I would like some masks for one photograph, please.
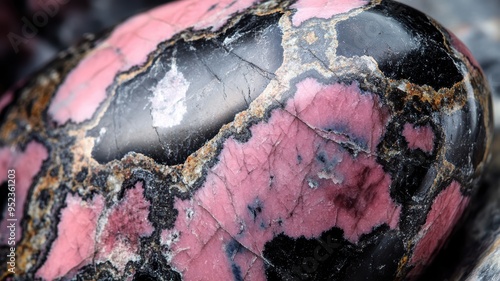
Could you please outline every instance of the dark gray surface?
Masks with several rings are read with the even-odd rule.
[[[487,281],[500,280],[500,139],[499,135],[500,129],[500,1],[496,0],[403,0],[400,1],[426,13],[442,24],[459,37],[469,48],[482,67],[490,83],[493,94],[496,130],[491,162],[485,176],[485,180],[472,202],[465,222],[455,233],[444,250],[438,256],[433,265],[421,280],[483,280]]]

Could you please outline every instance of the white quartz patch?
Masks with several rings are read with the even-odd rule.
[[[178,71],[175,62],[172,67],[153,89],[153,97],[150,98],[151,106],[151,115],[153,120],[152,127],[163,128],[169,128],[180,124],[184,117],[187,111],[186,100],[186,96],[189,86],[189,82],[184,77],[182,73]]]

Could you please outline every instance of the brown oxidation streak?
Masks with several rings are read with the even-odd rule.
[[[426,85],[422,86],[417,85],[409,82],[405,83],[406,88],[405,91],[406,95],[405,99],[405,103],[412,100],[415,97],[422,102],[430,105],[432,109],[436,111],[440,110],[444,107],[449,109],[453,109],[457,104],[460,108],[465,105],[467,101],[467,97],[464,93],[460,93],[461,89],[465,88],[464,81],[462,81],[455,84],[451,89],[445,88],[440,89],[437,91],[431,87]]]
[[[27,220],[26,229],[23,229],[23,233],[22,240],[17,245],[16,252],[17,256],[16,265],[16,274],[23,275],[29,270],[28,265],[33,266],[32,262],[37,262],[32,260],[33,256],[41,253],[44,249],[40,248],[40,246],[45,244],[47,236],[40,232],[34,225],[34,219]],[[54,198],[56,189],[58,184],[58,181],[48,176],[49,172],[48,169],[45,175],[41,174],[39,178],[40,179],[33,190],[33,194],[27,198],[26,202],[30,202],[34,200],[42,190],[47,189],[49,192],[52,198]],[[30,204],[25,212],[33,218],[37,218],[42,221],[47,215],[44,211],[35,210],[39,212],[34,213],[34,208],[38,209],[38,204]],[[46,208],[47,210],[51,210],[54,204],[54,200],[50,200]],[[47,224],[51,224],[50,220]]]

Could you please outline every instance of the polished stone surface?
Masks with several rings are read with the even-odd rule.
[[[16,216],[24,218],[16,231],[17,278],[131,279],[136,280],[387,280],[418,277],[441,248],[469,202],[484,168],[492,136],[490,92],[478,63],[458,39],[422,13],[391,1],[264,1],[236,1],[177,2],[139,15],[97,38],[92,37],[60,57],[22,87],[2,97],[0,140],[1,170],[16,169],[19,178],[18,198],[26,208],[17,208]],[[1,228],[1,260],[9,251],[6,227]],[[7,223],[5,211],[2,224]]]
[[[498,134],[498,130],[500,123],[500,64],[500,2],[493,0],[484,0],[472,2],[464,0],[454,1],[447,0],[435,1],[421,0],[419,1],[402,1],[431,15],[453,32],[468,46],[482,68],[492,88],[495,117],[495,136],[492,148],[492,158],[485,175],[485,179],[478,193],[471,203],[471,209],[464,225],[456,231],[449,244],[422,280],[496,280],[500,278],[500,260],[498,256],[498,242],[500,231],[499,219],[500,215],[500,177],[500,148]]]

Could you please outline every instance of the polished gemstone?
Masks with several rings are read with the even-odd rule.
[[[1,192],[7,194],[7,170],[16,170],[16,216],[19,220],[15,232],[16,278],[52,280],[57,278],[127,280],[390,280],[417,277],[443,245],[467,205],[486,162],[491,140],[491,109],[489,89],[480,68],[462,43],[433,20],[413,9],[393,1],[340,0],[254,1],[178,1],[135,16],[99,38],[92,38],[66,52],[19,88],[6,93],[1,100],[0,171]],[[7,201],[2,201],[0,252],[10,252]],[[0,255],[0,269],[9,275],[8,256]]]

